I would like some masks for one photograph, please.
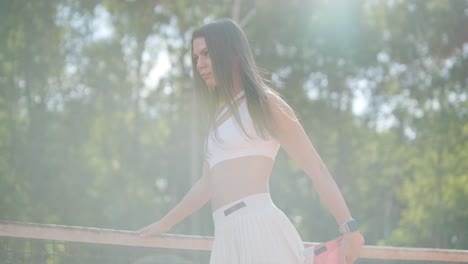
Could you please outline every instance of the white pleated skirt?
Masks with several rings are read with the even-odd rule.
[[[304,249],[302,241],[298,233],[291,222],[283,212],[275,206],[272,201],[269,193],[261,193],[246,197],[240,200],[233,202],[218,209],[213,213],[213,217],[215,226],[215,236],[209,264],[286,264],[300,264],[304,263],[303,251]]]

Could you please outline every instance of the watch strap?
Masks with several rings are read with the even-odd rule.
[[[339,228],[339,232],[342,234],[349,232],[353,232],[358,230],[359,229],[359,225],[356,219],[350,218],[342,224]]]

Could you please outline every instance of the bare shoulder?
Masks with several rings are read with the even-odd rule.
[[[286,102],[283,100],[279,94],[271,90],[267,90],[266,93],[269,103],[273,105],[274,106],[288,106]]]
[[[268,101],[273,115],[275,117],[276,121],[279,121],[285,118],[295,120],[297,120],[296,116],[293,109],[292,108],[281,96],[276,93],[272,91],[268,90],[266,94],[267,94]]]

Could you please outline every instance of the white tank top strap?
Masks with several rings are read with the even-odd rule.
[[[220,113],[220,115],[219,113],[216,119],[218,121],[228,110],[228,108],[226,104],[222,109]],[[241,97],[245,95],[245,91],[243,90],[242,90],[235,96],[233,101],[235,102],[241,98]]]

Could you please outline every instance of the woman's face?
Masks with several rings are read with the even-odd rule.
[[[205,82],[207,86],[211,89],[216,86],[216,82],[212,66],[210,56],[207,49],[205,39],[206,38],[200,37],[194,39],[193,44],[193,55],[196,63],[196,67],[201,77]]]

